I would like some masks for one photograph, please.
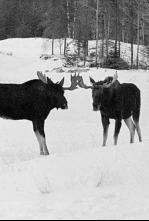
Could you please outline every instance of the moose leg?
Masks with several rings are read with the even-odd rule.
[[[124,119],[125,122],[130,131],[130,143],[134,143],[135,130],[135,128],[136,130],[135,125],[132,120],[131,117],[127,119]]]
[[[108,136],[108,131],[110,122],[109,119],[103,116],[102,117],[103,131],[103,147],[107,145],[106,144]]]
[[[40,154],[43,155],[49,155],[49,152],[47,148],[45,136],[44,127],[44,120],[37,120],[39,121],[34,121],[33,124],[34,131],[36,135],[37,139],[39,143],[40,149]]]
[[[142,142],[142,138],[141,131],[139,123],[139,120],[134,119],[134,121],[136,129],[139,139],[140,142]]]
[[[41,141],[39,132],[37,131],[35,131],[35,134],[37,138],[39,144],[40,150],[40,155],[44,155],[44,151],[43,146]]]
[[[122,125],[121,119],[116,119],[115,126],[114,140],[114,145],[117,145],[118,140],[118,136]]]

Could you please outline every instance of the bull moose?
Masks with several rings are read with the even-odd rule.
[[[33,124],[33,128],[38,140],[40,148],[40,155],[49,155],[49,152],[46,143],[44,128],[45,121],[49,114],[51,110],[55,108],[68,109],[67,99],[64,96],[64,90],[75,90],[77,87],[77,80],[76,75],[71,77],[71,87],[63,87],[64,83],[64,77],[59,83],[53,83],[51,79],[42,74],[42,72],[37,72],[38,77],[39,79],[30,80],[22,84],[0,84],[0,117],[7,119],[18,120],[30,120]]]
[[[90,80],[92,86],[88,86],[84,84],[83,78],[79,76],[80,80],[79,81],[79,85],[81,88],[88,89],[92,89],[93,105],[93,110],[96,111],[100,111],[101,113],[102,122],[103,126],[103,146],[106,146],[106,144],[108,136],[108,132],[110,121],[110,119],[115,119],[115,128],[114,139],[114,143],[116,146],[118,141],[118,137],[121,127],[122,123],[122,119],[124,120],[126,124],[130,131],[130,143],[134,143],[134,140],[135,130],[137,130],[139,141],[142,142],[141,130],[140,129],[139,122],[141,102],[141,96],[140,91],[136,85],[129,83],[120,84],[118,80],[117,72],[114,77],[108,77],[103,81],[95,82],[91,77]]]

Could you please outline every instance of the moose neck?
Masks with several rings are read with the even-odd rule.
[[[110,106],[113,99],[114,90],[111,88],[105,88],[103,89],[103,93],[102,104],[100,104],[105,106],[103,107],[109,107],[109,104]]]
[[[122,89],[121,85],[117,80],[113,85],[107,88],[105,87],[103,91],[103,96],[102,103],[101,105],[105,108],[110,108],[110,110],[113,106],[118,105],[118,109],[120,108],[119,105],[120,107],[119,103],[123,103],[121,102],[122,98]]]

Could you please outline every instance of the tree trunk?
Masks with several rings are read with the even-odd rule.
[[[140,35],[141,39],[141,44],[144,45],[145,43],[145,24],[144,19],[141,23],[141,31]]]
[[[121,35],[122,39],[122,42],[125,42],[125,16],[123,12],[122,21],[122,37]],[[122,0],[122,5],[121,6],[124,10],[125,4],[124,0]]]
[[[52,40],[52,55],[54,55],[54,37]]]
[[[86,48],[87,51],[86,53],[88,57],[89,54],[88,51],[89,53],[89,41],[87,41],[87,47],[86,45],[87,49]]]
[[[66,56],[66,48],[67,42],[67,38],[65,36],[64,43],[64,56]]]
[[[140,48],[140,12],[138,11],[138,18],[137,17],[138,21],[137,21],[137,69],[139,68],[139,48]],[[138,9],[139,10],[139,9]]]
[[[97,4],[96,15],[96,66],[97,68],[98,60],[98,46],[99,32],[99,0],[97,0]]]
[[[131,21],[130,26],[130,31],[131,45],[131,70],[133,67],[133,58],[134,54],[133,51],[134,37],[133,36],[134,32],[134,28],[133,24],[134,20],[133,15],[134,17],[133,9],[133,5],[131,5],[131,10],[130,8],[131,12],[130,10]],[[133,4],[133,2],[130,3]]]
[[[133,67],[133,54],[134,56],[133,49],[133,34],[131,32],[131,70]]]
[[[104,26],[104,15],[102,15],[102,46],[101,57],[103,60],[104,56],[104,36],[105,38],[104,33],[105,35]]]
[[[104,21],[105,25],[105,32],[106,46],[106,58],[108,58],[108,52],[109,48],[108,50],[109,43],[108,45],[109,41],[109,38],[108,33],[109,35],[108,31],[109,27],[108,28],[109,23],[108,21],[108,17],[107,13],[109,12],[106,12],[105,19],[105,23]]]
[[[87,41],[85,41],[84,44],[84,68],[86,66],[86,62],[87,52]]]
[[[115,60],[117,57],[117,49],[118,35],[118,2],[119,1],[115,0],[115,12],[116,16],[115,27]]]
[[[68,33],[68,37],[71,38],[70,25],[70,18],[69,5],[69,0],[67,0],[67,25]]]
[[[74,2],[74,16],[73,21],[74,19],[73,24],[73,39],[77,38],[76,37],[76,33],[75,35],[76,29],[76,17],[77,5],[76,0]]]

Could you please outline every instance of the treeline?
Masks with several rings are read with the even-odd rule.
[[[120,41],[132,44],[131,45],[131,61],[133,65],[133,45],[137,44],[139,49],[140,44],[145,45],[149,45],[149,0],[0,0],[0,39],[13,38],[44,37],[53,39],[70,38],[78,40],[78,48],[83,46],[84,50],[87,54],[88,40],[94,40],[98,41],[99,39],[103,42],[101,52],[102,50],[101,56],[104,57],[104,52],[108,57],[109,51],[109,39],[115,41],[115,53],[120,52]]]
[[[0,39],[3,39],[17,37],[37,37],[60,38],[71,37],[69,38],[88,40],[96,39],[97,13],[97,1],[99,4],[98,12],[99,26],[99,39],[116,39],[126,42],[132,42],[137,43],[139,37],[141,44],[147,45],[149,42],[149,0],[78,0],[0,0]]]

